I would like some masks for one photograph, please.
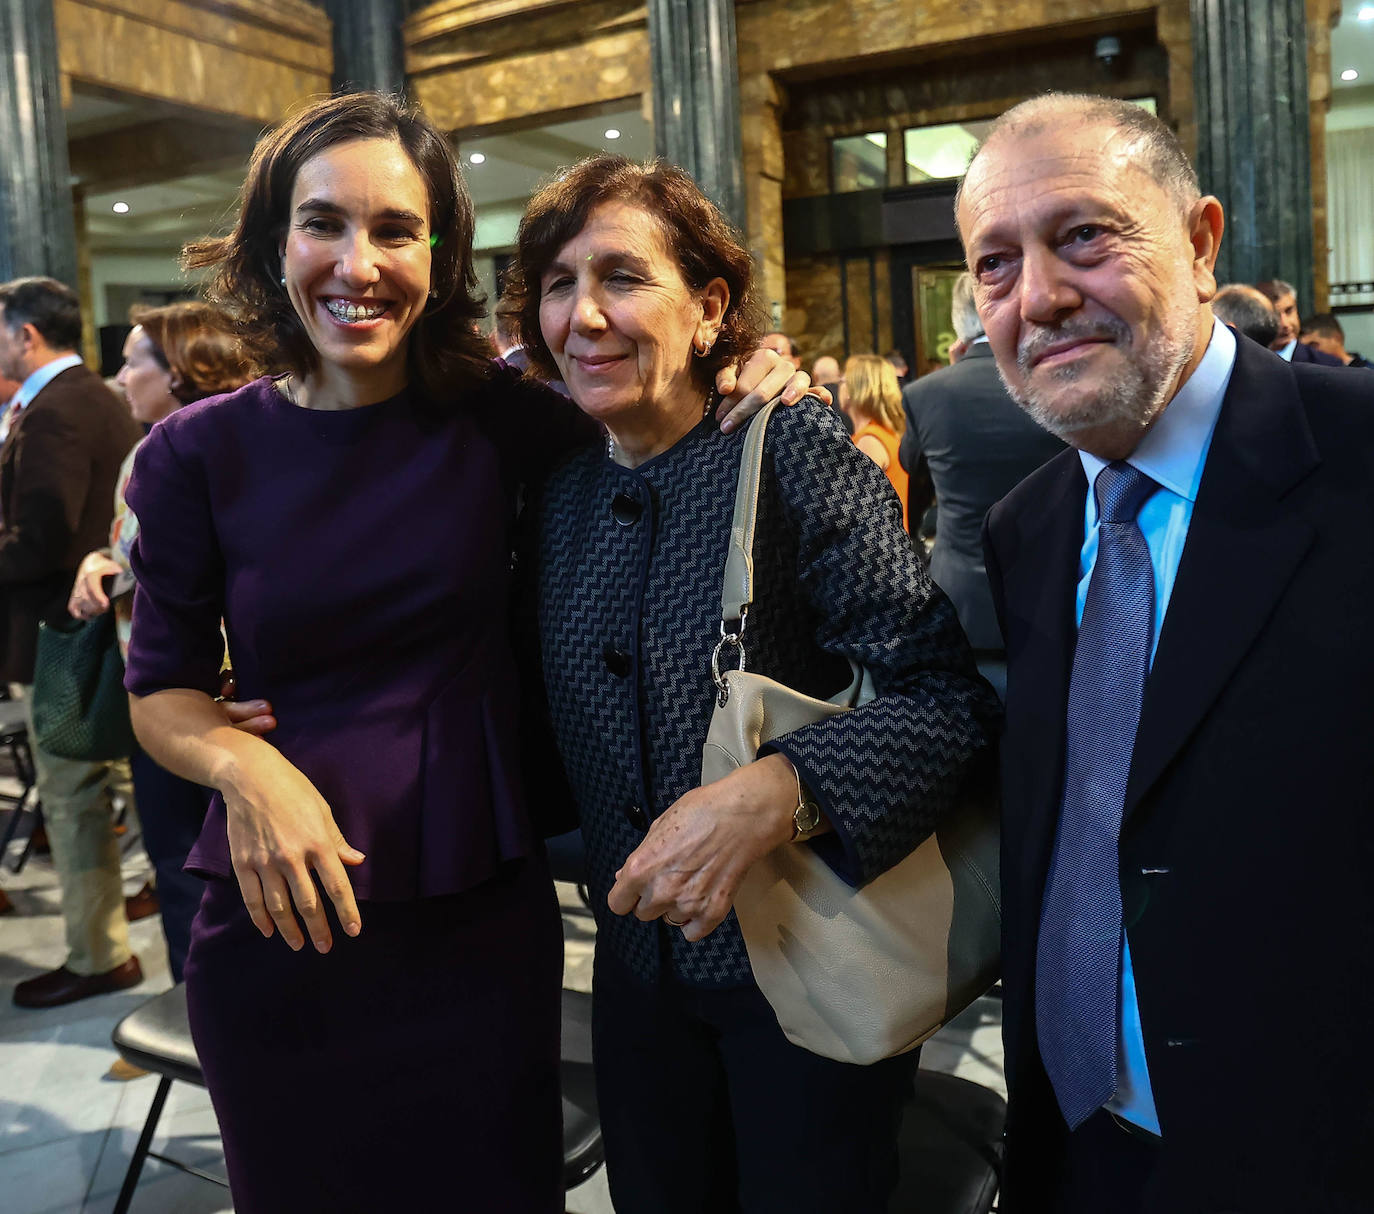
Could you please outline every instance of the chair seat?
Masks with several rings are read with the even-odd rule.
[[[112,1036],[115,1047],[127,1061],[146,1070],[204,1087],[204,1078],[190,1034],[184,984],[178,984],[170,990],[156,997],[127,1014],[115,1027]]]
[[[1007,1105],[999,1094],[970,1081],[946,1074],[922,1070],[918,1070],[913,1095],[906,1108],[899,1136],[901,1176],[890,1207],[893,1214],[986,1214],[997,1194],[1003,1151],[1002,1139]]]

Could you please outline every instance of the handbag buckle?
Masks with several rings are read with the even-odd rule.
[[[718,703],[720,707],[726,706],[729,696],[729,687],[720,666],[722,652],[728,645],[738,651],[738,670],[742,672],[746,667],[746,653],[742,641],[742,636],[745,630],[747,614],[747,606],[741,609],[737,630],[727,631],[726,623],[723,619],[720,626],[720,639],[714,648],[711,658],[711,666],[712,678],[718,692]]]

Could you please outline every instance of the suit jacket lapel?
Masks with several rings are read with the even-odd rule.
[[[1020,857],[1028,872],[1042,878],[1047,869],[1062,792],[1064,744],[1068,687],[1076,641],[1074,598],[1083,539],[1086,478],[1076,451],[1057,456],[1058,474],[1045,493],[1043,509],[1026,517],[1020,529],[1017,558],[1001,569],[1005,604],[1021,617],[1008,623],[1008,658],[1015,682],[1008,687],[1007,736],[1018,739],[1017,753],[1027,758],[1020,770],[1032,786],[1023,790],[1029,816],[1022,835],[1029,853]]]
[[[1211,444],[1185,546],[1145,692],[1124,809],[1128,816],[1197,726],[1269,616],[1315,535],[1310,525],[1284,508],[1283,496],[1316,467],[1320,460],[1301,406],[1292,370],[1277,366],[1241,341],[1236,363]]]

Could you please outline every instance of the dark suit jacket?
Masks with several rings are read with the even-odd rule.
[[[1325,353],[1311,346],[1299,341],[1294,350],[1291,361],[1294,364],[1311,364],[1327,366],[1344,366],[1340,359]]]
[[[1217,426],[1144,699],[1129,781],[1120,848],[1122,892],[1152,1086],[1163,1133],[1161,1161],[1146,1206],[1163,1214],[1217,1211],[1329,1212],[1371,1209],[1367,1159],[1374,1136],[1374,879],[1374,641],[1369,604],[1374,603],[1374,383],[1345,371],[1289,364],[1243,340]],[[988,569],[1007,640],[1009,674],[1003,747],[1004,1026],[1010,1107],[1007,1214],[1042,1210],[1066,1131],[1039,1058],[1033,1020],[1033,974],[1039,916],[1061,793],[1067,691],[1075,639],[1074,602],[1087,478],[1071,450],[1023,482],[987,518]]]
[[[79,365],[61,372],[29,403],[14,421],[0,456],[0,640],[3,647],[3,677],[9,681],[31,683],[39,620],[65,618],[65,606],[79,561],[90,551],[107,545],[116,480],[121,461],[143,433],[126,408],[91,370]]]
[[[998,374],[989,344],[974,345],[958,363],[911,382],[902,394],[907,423],[899,451],[902,465],[912,471],[923,454],[928,462],[938,506],[937,530],[931,558],[931,575],[951,599],[972,645],[979,650],[1001,649],[1002,642],[984,567],[981,528],[988,508],[1031,472],[1065,448],[1062,442],[1039,427],[1011,400]]]

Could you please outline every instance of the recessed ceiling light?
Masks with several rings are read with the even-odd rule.
[[[604,137],[608,140],[615,140],[621,137],[621,131],[616,128],[610,128],[604,131]]]
[[[1358,10],[1357,19],[1362,22],[1369,22],[1374,21],[1374,5],[1364,5]]]
[[[129,212],[130,208],[128,203],[121,201],[113,203],[112,209],[115,214],[125,214]]]
[[[1359,75],[1358,70],[1351,68],[1347,68],[1341,72],[1341,81],[1353,81],[1357,79]]]
[[[474,165],[480,165],[485,162],[486,158],[485,154],[478,152],[473,152],[470,156],[470,163]]]

